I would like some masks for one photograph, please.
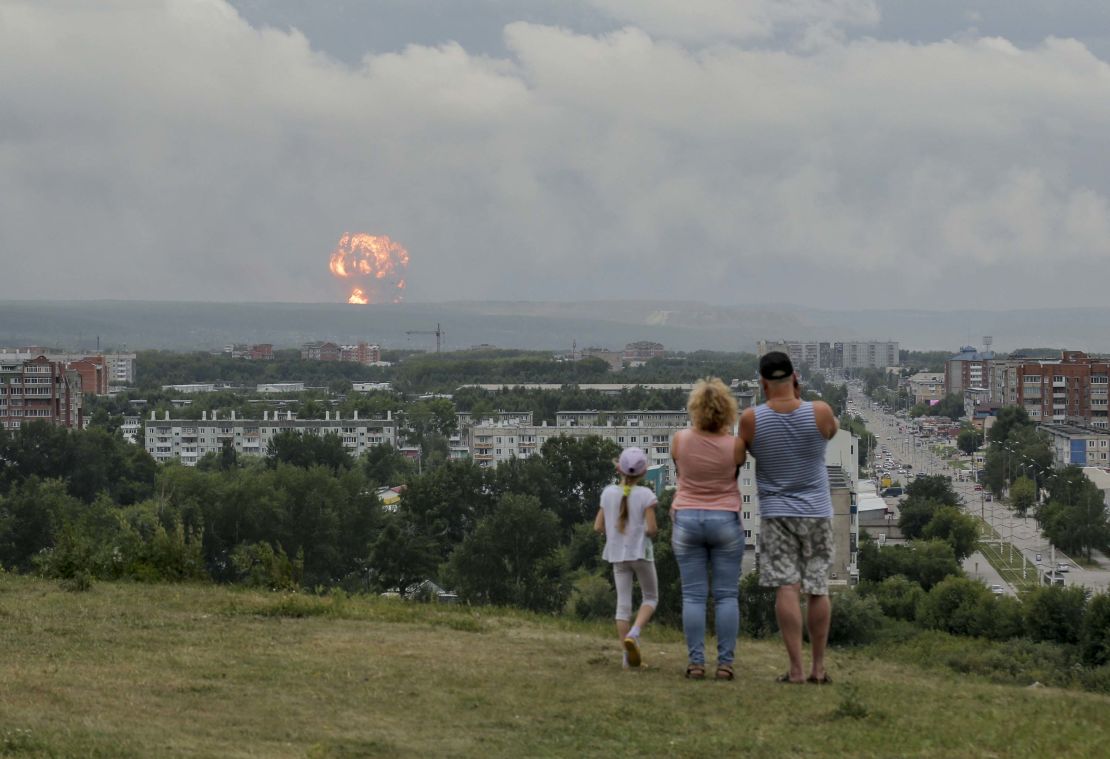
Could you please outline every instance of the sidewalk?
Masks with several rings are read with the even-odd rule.
[[[1006,595],[1016,596],[1016,592],[1013,587],[1003,580],[1000,575],[981,552],[976,551],[963,561],[963,569],[969,578],[981,580],[988,587],[993,584],[1002,585]]]

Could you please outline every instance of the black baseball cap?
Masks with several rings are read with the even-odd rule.
[[[794,368],[788,355],[779,351],[773,351],[761,356],[759,363],[759,372],[762,377],[769,380],[778,380],[794,375]]]

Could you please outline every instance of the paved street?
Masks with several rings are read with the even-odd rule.
[[[1054,554],[1050,544],[1037,527],[1032,517],[1022,518],[1014,516],[1005,505],[994,501],[986,501],[987,491],[976,491],[974,481],[959,482],[953,479],[953,489],[961,498],[965,509],[983,518],[1002,538],[1004,542],[1012,543],[1032,566],[1039,566],[1042,571],[1050,567],[1053,560],[1070,564],[1071,570],[1063,574],[1065,585],[1080,585],[1097,590],[1110,589],[1110,562],[1104,557],[1095,557],[1102,565],[1092,569],[1083,569],[1057,549]],[[943,474],[956,478],[957,471],[949,468],[946,463],[933,455],[929,448],[933,441],[920,441],[910,433],[907,421],[882,412],[860,392],[853,389],[849,394],[856,408],[856,413],[864,417],[868,428],[878,439],[878,445],[886,447],[898,466],[909,463],[912,468],[910,473]],[[1010,593],[1013,589],[999,578],[985,582],[1002,584]],[[985,575],[982,565],[987,563],[981,555],[981,573]],[[964,476],[974,476],[969,470]],[[909,480],[901,476],[904,483]]]

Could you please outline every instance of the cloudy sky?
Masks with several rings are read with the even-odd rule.
[[[546,0],[0,0],[0,298],[342,301],[347,290],[328,273],[328,257],[344,233],[385,234],[409,248],[408,300],[698,299],[721,304],[789,302],[826,307],[1056,306],[1105,304],[1110,272],[1110,3],[1099,0]]]

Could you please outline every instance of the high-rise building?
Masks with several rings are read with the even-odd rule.
[[[990,362],[994,357],[993,352],[981,352],[972,346],[963,346],[957,354],[949,358],[945,364],[945,394],[956,394],[962,397],[965,389],[986,387],[989,382],[988,367]]]
[[[1084,425],[1099,429],[1110,428],[1108,417],[1108,379],[1110,364],[1105,360],[1096,360],[1079,351],[1063,351],[1059,360],[1024,361],[1014,369],[1018,376],[1016,405],[1023,407],[1033,421]]]
[[[841,369],[884,368],[900,365],[900,350],[898,341],[851,341],[829,342],[777,340],[760,340],[757,345],[758,356],[774,351],[779,351],[787,354],[796,366],[805,365],[812,369]]]
[[[17,429],[29,422],[40,421],[73,429],[81,428],[83,421],[83,408],[81,376],[77,371],[67,369],[64,363],[51,360],[42,355],[29,359],[0,358],[0,425],[9,429]]]

